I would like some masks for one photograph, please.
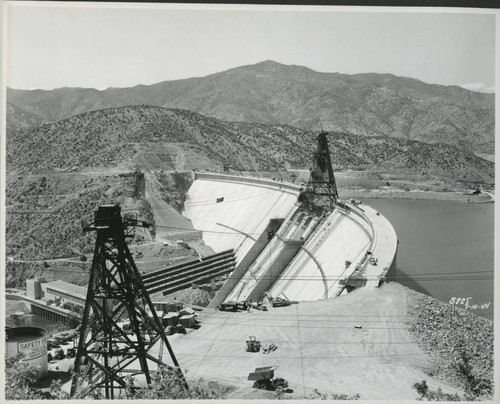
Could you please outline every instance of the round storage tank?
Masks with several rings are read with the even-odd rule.
[[[47,375],[48,369],[47,346],[47,332],[45,329],[34,327],[18,327],[6,329],[6,357],[9,358],[13,357],[20,353],[24,355],[24,362],[28,363],[34,366],[38,373],[38,378],[41,378]]]

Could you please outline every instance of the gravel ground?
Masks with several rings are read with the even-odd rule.
[[[460,359],[462,351],[469,358],[473,375],[493,384],[493,363],[494,353],[493,349],[494,329],[493,321],[483,318],[469,312],[439,301],[426,295],[408,290],[408,316],[407,325],[413,338],[423,350],[433,358],[432,365],[433,376],[457,386],[464,387],[464,381],[456,369],[456,364]]]
[[[252,382],[247,380],[248,374],[258,367],[269,366],[278,366],[275,375],[287,380],[294,391],[288,398],[295,399],[308,398],[315,388],[323,394],[360,394],[362,400],[415,400],[419,395],[413,388],[414,383],[425,379],[432,390],[440,388],[448,394],[462,393],[462,389],[426,374],[431,357],[412,339],[406,323],[407,315],[407,295],[410,290],[392,281],[381,288],[371,289],[362,288],[337,298],[310,302],[302,302],[286,307],[276,308],[268,307],[269,311],[229,312],[206,310],[197,313],[201,324],[199,329],[189,331],[186,335],[174,334],[171,339],[172,347],[181,366],[189,371],[188,377],[212,380],[236,386],[238,390],[230,397],[236,399],[256,399],[273,398],[256,396],[261,393],[252,388]],[[279,349],[269,354],[245,352],[245,341],[253,334],[264,345],[275,344]]]

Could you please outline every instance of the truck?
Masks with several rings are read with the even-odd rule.
[[[278,387],[282,387],[284,389],[288,389],[288,383],[285,379],[281,378],[274,378],[274,371],[279,367],[275,366],[268,366],[266,367],[260,367],[255,369],[254,372],[249,373],[247,380],[254,382],[252,387],[258,389],[264,390],[275,391]]]

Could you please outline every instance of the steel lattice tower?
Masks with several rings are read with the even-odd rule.
[[[115,399],[115,393],[126,387],[125,376],[133,374],[143,375],[147,384],[151,383],[151,373],[163,364],[163,343],[167,348],[174,366],[178,367],[177,361],[131,255],[126,243],[126,238],[131,236],[134,226],[150,226],[131,217],[122,217],[119,205],[103,205],[95,213],[94,221],[89,225],[84,226],[84,231],[97,231],[97,236],[79,341],[71,389],[71,397],[80,398],[94,391],[103,392],[106,399]],[[148,352],[158,341],[160,346],[158,359]],[[124,323],[130,324],[126,332],[123,328]]]
[[[338,199],[338,193],[333,170],[326,136],[326,132],[322,131],[318,136],[317,149],[313,156],[313,166],[311,170],[309,182],[306,189],[306,194],[311,195],[314,205],[321,207],[326,207],[332,210]]]

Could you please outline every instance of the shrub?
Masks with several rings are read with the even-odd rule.
[[[182,373],[179,368],[173,368],[163,365],[153,377],[151,385],[145,388],[137,388],[134,383],[134,379],[130,376],[127,380],[127,387],[126,391],[127,397],[135,400],[142,399],[220,399],[233,390],[232,386],[225,386],[215,382],[208,382],[202,379],[191,381],[188,386]]]
[[[474,374],[472,365],[471,365],[469,356],[463,351],[460,353],[460,357],[456,364],[456,368],[459,374],[462,378],[464,382],[465,386],[465,391],[467,399],[474,399],[484,395],[491,395],[492,391],[492,386],[491,381],[477,376]]]
[[[445,393],[439,388],[435,391],[430,390],[425,380],[420,383],[416,382],[413,387],[420,395],[419,400],[432,401],[461,401],[463,400],[457,393],[453,394]]]
[[[37,371],[33,366],[23,362],[23,355],[21,354],[6,360],[5,375],[5,398],[8,400],[28,400],[51,399],[57,400],[60,399],[69,399],[68,395],[62,389],[62,384],[58,381],[52,381],[50,387],[42,389],[38,386],[37,375]]]
[[[310,399],[323,400],[357,400],[361,399],[359,393],[354,394],[356,395],[349,396],[345,394],[336,394],[338,393],[327,395],[329,394],[319,392],[317,389],[314,389],[312,393],[309,396]]]

